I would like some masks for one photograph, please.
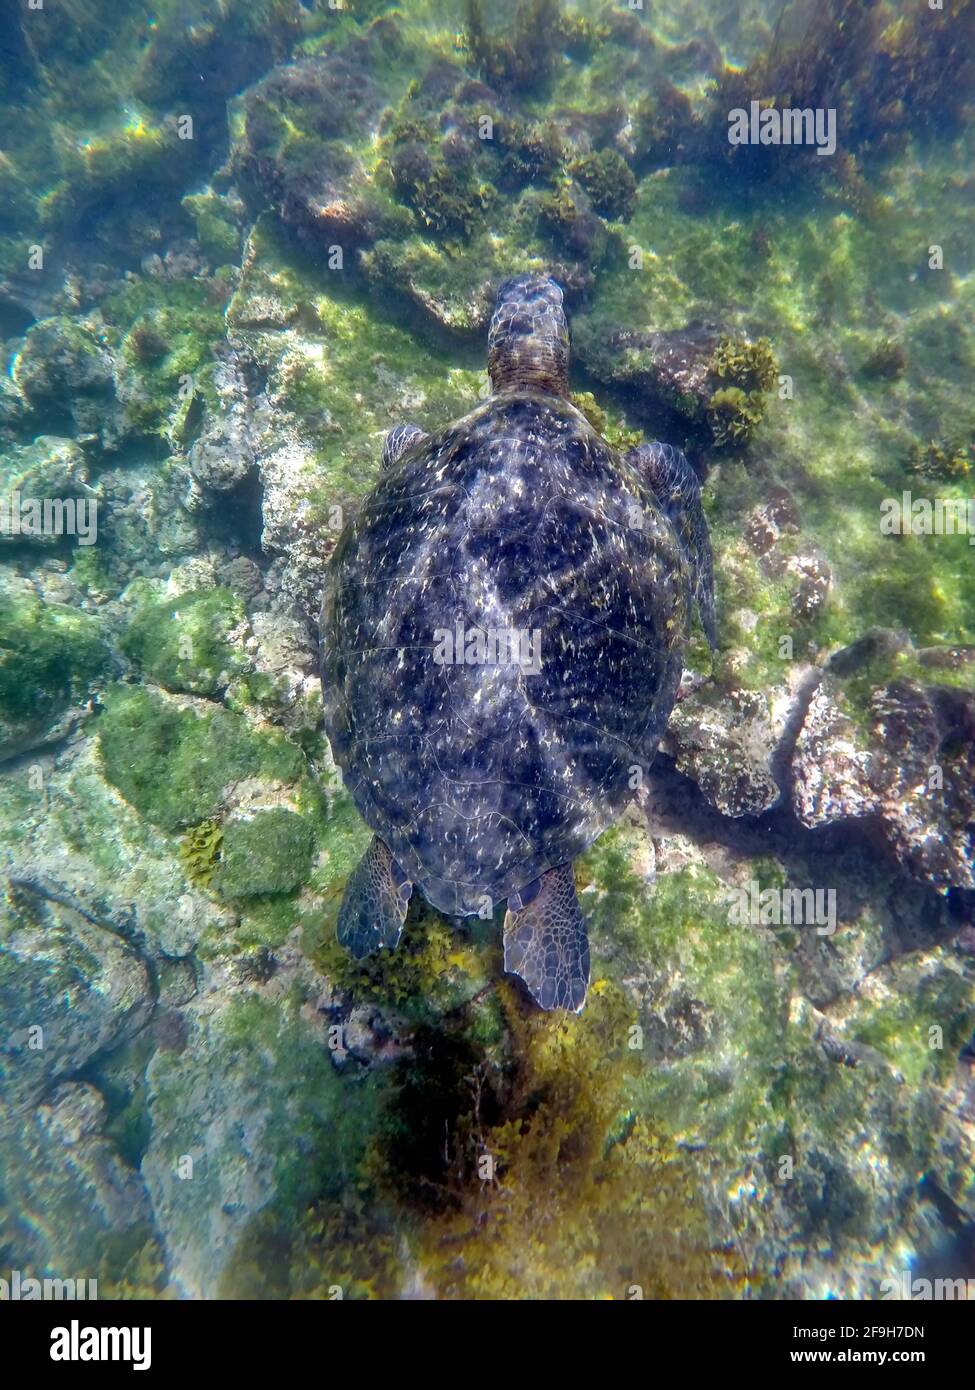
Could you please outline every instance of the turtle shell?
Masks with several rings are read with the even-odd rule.
[[[496,395],[463,419],[414,446],[385,474],[343,533],[328,566],[322,612],[322,676],[326,731],[345,782],[362,816],[435,908],[463,916],[485,910],[586,849],[620,812],[653,757],[676,697],[689,625],[690,577],[676,535],[647,485],[567,400],[528,393]]]

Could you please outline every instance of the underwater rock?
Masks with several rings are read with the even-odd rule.
[[[256,456],[246,383],[241,365],[231,349],[223,353],[214,371],[213,386],[220,403],[219,412],[208,411],[200,434],[188,451],[189,470],[196,484],[205,491],[223,493],[239,485],[256,463]]]
[[[398,24],[388,20],[333,52],[277,67],[231,104],[232,149],[229,163],[241,192],[256,215],[270,203],[310,253],[324,259],[334,243],[351,249],[369,244],[380,234],[387,217],[380,201],[363,196],[368,186],[363,166],[350,144],[374,126],[390,95],[384,82],[378,80],[377,63],[398,43]]]
[[[324,1025],[306,1016],[293,996],[314,994],[313,976],[305,972],[279,971],[265,988],[233,989],[227,986],[185,1010],[186,1034],[182,1049],[156,1052],[147,1069],[151,1139],[141,1167],[173,1277],[185,1295],[202,1298],[233,1296],[233,1265],[247,1256],[249,1234],[258,1214],[266,1211],[289,1230],[308,1201],[317,1193],[341,1195],[361,1160],[363,1140],[375,1114],[370,1092],[352,1091],[333,1066]]]
[[[1,915],[2,948],[0,955],[0,1013],[7,1031],[0,1049],[0,1125],[17,1119],[61,1078],[73,1076],[95,1055],[122,1043],[146,1025],[153,1008],[153,986],[144,961],[114,933],[59,898],[56,889],[42,886],[37,873],[9,879]]]
[[[802,823],[810,827],[829,823],[844,816],[861,817],[873,811],[873,801],[865,776],[870,756],[858,741],[856,721],[843,709],[841,689],[837,682],[825,676],[813,695],[798,738],[791,765],[793,809]]]
[[[96,739],[86,737],[57,756],[10,768],[0,778],[0,864],[6,875],[35,881],[85,915],[107,925],[116,936],[135,943],[150,956],[176,958],[189,954],[207,930],[224,930],[232,914],[197,890],[188,880],[174,843],[142,819],[106,780],[99,761]]]
[[[223,690],[249,666],[242,647],[248,628],[244,605],[227,588],[217,588],[196,590],[143,603],[136,611],[120,641],[121,651],[137,665],[148,681],[169,691],[214,696]]]
[[[125,430],[115,399],[115,356],[98,327],[85,320],[61,315],[36,323],[28,331],[12,366],[13,379],[33,410],[47,419],[71,421],[75,434],[95,434],[107,448],[116,447]]]
[[[949,687],[922,687],[905,681],[892,684],[874,694],[871,710],[876,747],[870,777],[894,853],[911,874],[945,892],[951,887],[975,890],[975,861],[971,830],[975,820],[975,693]]]
[[[636,199],[637,184],[630,167],[616,150],[608,149],[582,157],[570,165],[569,171],[581,185],[590,199],[594,211],[607,219],[625,221],[632,213]]]
[[[0,575],[0,761],[58,740],[89,715],[90,709],[86,702],[110,667],[110,654],[102,624],[94,617],[66,604],[42,602],[29,580]]]
[[[775,486],[769,499],[752,510],[745,521],[744,536],[747,545],[757,556],[764,556],[788,533],[794,533],[799,529],[800,519],[797,505],[793,496],[784,487]]]
[[[456,260],[421,237],[412,236],[400,240],[380,239],[361,255],[361,268],[378,299],[390,294],[402,297],[422,314],[433,330],[443,335],[472,337],[483,334],[490,319],[497,285],[505,274],[496,245],[492,250],[489,237],[483,247],[484,253],[458,267]]]
[[[195,220],[196,236],[202,250],[217,264],[236,264],[240,258],[241,244],[245,229],[246,208],[235,188],[220,193],[208,187],[199,192],[186,195],[182,200],[182,205]]]
[[[82,538],[87,545],[97,540],[97,490],[88,486],[89,470],[86,456],[73,440],[41,435],[32,444],[0,454],[0,496],[6,508],[0,530],[0,547],[25,543],[52,546]],[[19,510],[15,513],[14,497],[19,499]]]
[[[916,654],[920,664],[929,668],[957,671],[961,671],[975,664],[975,646],[961,645],[920,648]]]
[[[781,748],[805,697],[813,668],[798,662],[791,668],[786,682],[767,691],[700,686],[681,697],[672,714],[665,746],[672,750],[679,770],[694,780],[709,803],[724,816],[759,816],[774,806],[781,797]]]
[[[975,811],[975,694],[958,688],[922,686],[911,681],[897,681],[873,691],[865,717],[855,718],[838,682],[827,676],[814,696],[797,741],[792,766],[792,803],[797,816],[807,827],[860,818],[910,875],[945,893],[951,888],[975,889],[975,857],[972,853],[971,828]]]
[[[152,688],[117,686],[108,692],[97,729],[104,776],[147,821],[170,833],[201,822],[232,804],[239,783],[271,789],[299,781],[304,765],[300,750],[275,729],[255,727],[245,718],[208,701],[166,695]]]
[[[620,826],[606,833],[585,858],[596,888],[590,907],[595,975],[619,980],[637,1009],[639,1061],[630,1093],[681,1146],[700,1154],[696,1180],[707,1195],[713,1240],[732,1239],[741,1250],[752,1296],[871,1296],[889,1268],[895,1232],[910,1240],[920,1224],[918,1172],[930,1171],[961,1204],[973,1200],[972,1123],[950,1099],[958,1082],[959,1056],[975,1020],[975,993],[950,945],[932,943],[939,914],[926,933],[898,946],[895,925],[903,916],[917,933],[918,904],[865,847],[832,845],[810,861],[788,849],[789,866],[765,855],[774,841],[741,825],[716,837],[706,823],[679,817],[661,823],[663,859],[652,894],[622,852]],[[792,921],[781,913],[783,887],[836,885],[832,927],[825,912],[821,934],[810,915]],[[740,908],[751,885],[769,893],[774,908],[767,920]],[[936,1023],[942,1043],[933,1049],[928,1031]]]
[[[822,550],[807,543],[789,556],[781,556],[774,550],[764,559],[763,566],[772,577],[784,579],[789,586],[791,612],[798,622],[811,620],[821,611],[827,602],[832,584],[832,570]]]
[[[5,1204],[12,1215],[21,1261],[60,1279],[98,1280],[98,1293],[104,1297],[113,1285],[142,1282],[134,1272],[136,1265],[155,1263],[160,1274],[147,1193],[139,1174],[122,1159],[106,1134],[106,1100],[94,1086],[71,1081],[56,1086],[36,1109],[20,1118],[16,1126],[0,1129],[0,1166],[4,1173]]]
[[[248,557],[243,555],[232,558],[219,568],[218,574],[221,581],[230,591],[246,601],[253,599],[261,592],[263,585],[263,576],[257,563]]]
[[[661,435],[667,438],[665,423],[676,420],[686,436],[689,430],[703,430],[713,394],[712,360],[723,334],[715,324],[693,323],[681,330],[645,331],[598,325],[591,316],[581,316],[575,323],[574,347],[583,366],[599,380],[609,385],[622,387],[636,396],[640,411],[653,420],[662,422]]]
[[[554,193],[543,196],[539,203],[539,228],[559,252],[573,260],[596,266],[602,261],[608,250],[609,240],[605,223],[592,209],[585,193],[562,185]]]
[[[833,653],[826,664],[826,669],[832,674],[843,678],[864,673],[873,665],[888,662],[910,646],[909,635],[903,631],[878,626],[869,629],[853,642]]]
[[[175,560],[184,560],[198,553],[203,541],[203,519],[190,509],[191,480],[186,464],[176,455],[161,464],[155,460],[146,460],[106,470],[99,475],[100,513],[105,532],[110,536],[110,542],[98,549],[97,564],[116,584],[108,586],[122,588],[131,577],[168,575]]]
[[[25,398],[8,375],[1,375],[0,380],[0,442],[13,444],[26,428],[30,412],[30,408]],[[0,307],[2,307],[2,286],[0,286]]]
[[[289,892],[304,882],[310,869],[315,845],[315,835],[312,825],[300,815],[282,807],[274,807],[246,816],[235,814],[224,820],[220,862],[214,881],[215,890],[228,899]]]
[[[321,712],[321,691],[317,646],[308,627],[298,616],[277,612],[255,612],[251,619],[252,636],[246,645],[253,672],[241,682],[241,696],[258,704],[267,717],[287,730],[292,736],[301,737],[302,733],[313,734],[318,728]]]

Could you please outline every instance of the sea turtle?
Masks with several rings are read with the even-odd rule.
[[[342,535],[328,564],[322,610],[322,680],[326,730],[343,779],[375,837],[348,882],[338,921],[338,938],[357,958],[398,944],[413,887],[448,916],[487,915],[505,899],[504,969],[520,977],[542,1009],[582,1010],[589,981],[589,944],[574,885],[572,863],[632,800],[634,778],[651,763],[676,697],[695,597],[708,640],[716,640],[711,549],[696,476],[680,450],[654,442],[619,456],[568,399],[569,334],[561,287],[548,276],[525,274],[503,284],[489,329],[488,364],[493,394],[467,415],[430,436],[412,423],[395,427],[385,438],[380,479]]]

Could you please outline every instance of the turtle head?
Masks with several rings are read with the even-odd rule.
[[[563,396],[568,394],[569,328],[563,305],[563,291],[556,281],[545,275],[523,274],[507,281],[501,286],[488,337],[488,368],[493,391],[532,389]]]

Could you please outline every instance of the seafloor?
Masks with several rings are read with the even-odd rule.
[[[0,9],[0,493],[97,502],[97,539],[0,534],[0,1271],[97,1278],[101,1297],[629,1297],[875,1297],[903,1273],[975,1276],[975,534],[883,534],[884,499],[959,499],[975,494],[974,2],[705,0],[591,4],[245,0],[63,0],[38,10],[7,0]],[[721,647],[695,639],[668,739],[630,814],[576,865],[593,946],[593,989],[582,1017],[541,1016],[500,972],[501,913],[459,930],[414,901],[401,951],[356,968],[333,941],[338,897],[370,834],[351,807],[321,732],[314,612],[340,522],[375,480],[384,431],[408,418],[430,429],[466,412],[486,390],[484,332],[498,283],[524,268],[558,275],[572,316],[576,399],[615,445],[658,437],[685,447],[702,478],[715,552]],[[837,152],[728,145],[728,111],[752,101],[837,111]],[[835,932],[782,920],[785,888],[835,893]],[[755,884],[771,908],[741,917],[729,890]]]

